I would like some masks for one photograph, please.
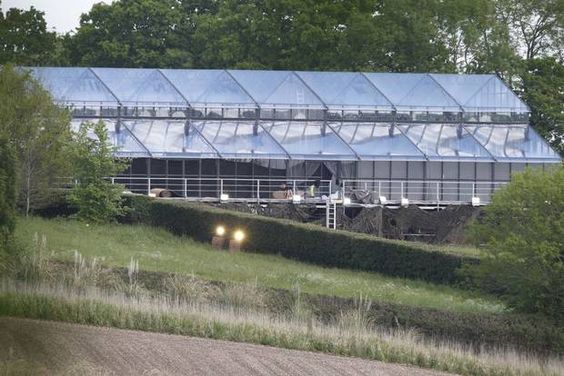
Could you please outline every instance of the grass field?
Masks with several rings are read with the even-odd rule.
[[[45,286],[36,284],[14,283],[5,280],[0,282],[0,316],[23,317],[83,324],[193,336],[259,344],[291,349],[321,352],[417,366],[469,376],[506,375],[558,375],[564,364],[559,357],[540,358],[532,354],[516,352],[508,349],[486,348],[476,351],[471,347],[450,341],[446,342],[422,339],[416,332],[396,330],[390,331],[372,326],[367,318],[365,308],[361,306],[348,312],[343,312],[336,322],[324,324],[312,318],[273,316],[257,308],[237,309],[232,305],[182,302],[166,296],[149,297],[145,296],[131,296],[122,293],[108,292],[93,288],[78,291],[61,284]]]
[[[105,265],[124,267],[133,259],[138,260],[140,269],[145,270],[184,273],[211,280],[242,282],[252,281],[266,287],[289,289],[298,286],[304,293],[330,295],[352,298],[362,295],[371,300],[431,308],[473,312],[504,312],[506,307],[498,300],[450,287],[436,285],[424,282],[382,276],[378,274],[319,267],[286,259],[277,256],[246,253],[230,254],[215,250],[206,244],[199,243],[187,238],[177,237],[163,230],[140,226],[112,225],[92,225],[66,220],[47,220],[38,218],[20,219],[17,236],[22,242],[33,243],[34,234],[46,235],[49,250],[58,259],[71,260],[76,250],[86,257],[102,257]]]

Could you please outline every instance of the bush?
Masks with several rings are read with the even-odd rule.
[[[122,194],[124,187],[107,181],[107,176],[113,176],[126,169],[126,162],[114,158],[113,153],[115,149],[110,146],[108,134],[104,124],[100,122],[94,124],[86,122],[81,125],[78,132],[74,134],[74,141],[70,149],[76,182],[69,196],[70,201],[77,209],[77,218],[84,221],[95,222],[108,222],[115,221],[117,217],[123,215],[125,210],[122,204]],[[90,131],[95,135],[95,140],[89,136]]]
[[[564,166],[560,165],[549,171],[529,170],[514,175],[510,184],[496,193],[491,204],[484,209],[484,217],[470,228],[476,244],[485,244],[485,256],[480,265],[469,268],[470,273],[474,276],[482,288],[495,292],[505,297],[509,305],[523,312],[542,313],[560,321],[564,320]]]
[[[141,222],[146,224],[165,228],[178,235],[188,235],[200,241],[209,241],[213,234],[215,227],[220,224],[226,226],[229,231],[238,228],[246,232],[245,249],[260,253],[280,254],[285,257],[320,265],[376,272],[392,276],[419,279],[439,283],[454,283],[457,279],[457,270],[464,261],[475,262],[478,260],[457,255],[431,250],[424,246],[405,242],[388,240],[367,235],[331,230],[318,226],[230,211],[193,203],[153,200],[140,196],[132,196],[127,200],[134,213],[127,218],[132,222]]]

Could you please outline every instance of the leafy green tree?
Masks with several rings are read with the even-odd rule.
[[[82,15],[79,28],[74,36],[67,42],[71,63],[75,65],[119,67],[187,67],[191,65],[190,37],[192,33],[193,20],[184,13],[180,3],[174,0],[123,0],[108,4],[100,3],[94,5],[89,13]]]
[[[509,185],[495,193],[491,204],[484,208],[484,217],[471,226],[471,233],[475,243],[484,246],[485,256],[479,265],[469,268],[483,288],[500,293],[507,298],[510,305],[521,311],[535,313],[542,313],[559,320],[564,319],[564,166],[559,165],[548,171],[526,169],[523,173],[515,174]]]
[[[527,61],[527,68],[522,77],[522,87],[524,99],[531,109],[531,124],[537,130],[549,141],[554,148],[564,155],[564,66],[553,58],[540,58]]]
[[[47,26],[43,13],[32,7],[28,10],[13,8],[9,9],[4,13],[0,10],[0,46],[0,65],[8,62],[21,65],[39,65],[48,63],[52,61],[51,57],[57,43],[57,38],[56,33],[47,31]]]
[[[562,35],[564,24],[564,2],[560,0],[497,0],[498,9],[499,13],[503,14],[508,24],[511,28],[511,37],[516,45],[524,52],[524,58],[527,60],[545,56],[553,56],[561,52],[562,47]]]
[[[0,135],[9,140],[16,154],[17,166],[17,185],[19,194],[18,202],[27,216],[33,209],[43,205],[51,199],[51,189],[57,185],[57,178],[67,174],[69,166],[65,148],[70,139],[70,115],[68,111],[55,105],[49,93],[43,89],[41,85],[27,73],[19,73],[9,65],[0,68]]]
[[[5,139],[0,139],[0,255],[7,250],[13,232],[15,227],[15,213],[16,191],[16,182],[15,157],[10,143]]]
[[[77,217],[81,220],[89,222],[111,222],[125,213],[125,209],[122,198],[123,186],[113,184],[106,179],[123,171],[127,165],[126,161],[116,159],[113,155],[114,149],[110,144],[105,124],[101,121],[95,124],[87,122],[83,123],[78,131],[74,135],[70,156],[74,166],[74,172],[75,184],[71,191],[70,202],[78,208]]]

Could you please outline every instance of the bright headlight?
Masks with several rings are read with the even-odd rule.
[[[240,230],[238,230],[234,232],[233,238],[238,242],[242,242],[244,240],[245,236],[244,232]]]
[[[221,226],[217,226],[216,229],[216,235],[219,236],[224,236],[226,232],[225,227]]]

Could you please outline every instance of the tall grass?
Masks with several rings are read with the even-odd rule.
[[[506,349],[487,350],[477,351],[457,343],[432,341],[421,338],[414,331],[388,330],[372,326],[365,314],[369,300],[359,299],[357,307],[349,312],[344,312],[335,323],[323,324],[311,317],[297,317],[273,316],[257,307],[232,305],[224,301],[215,303],[179,300],[167,295],[150,296],[145,294],[134,296],[123,293],[105,291],[95,288],[79,291],[65,284],[20,283],[4,279],[0,285],[0,315],[4,315],[72,322],[77,323],[211,338],[268,345],[292,349],[322,352],[411,365],[466,375],[558,375],[564,368],[564,360],[560,358],[538,359],[533,356]]]
[[[78,222],[59,220],[46,220],[38,218],[20,219],[18,235],[22,242],[28,242],[36,233],[47,236],[50,250],[58,260],[73,261],[76,250],[88,258],[97,257],[100,263],[109,266],[121,267],[136,259],[143,270],[179,273],[209,280],[244,283],[254,280],[261,286],[291,290],[298,285],[304,293],[354,298],[360,294],[374,301],[461,312],[480,312],[499,313],[507,310],[504,304],[498,299],[450,287],[423,282],[383,276],[378,274],[321,267],[298,262],[275,256],[245,253],[230,254],[214,250],[210,245],[195,242],[188,238],[177,237],[163,230],[142,226],[108,225],[86,225]]]
[[[365,296],[359,295],[352,307],[342,311],[332,320],[320,321],[304,301],[299,284],[293,287],[290,312],[274,313],[266,307],[267,296],[256,280],[249,283],[214,286],[190,275],[172,275],[163,281],[162,289],[158,291],[148,290],[138,281],[139,261],[131,257],[127,265],[125,278],[118,278],[100,264],[98,258],[88,259],[76,251],[72,268],[53,263],[45,256],[47,245],[44,239],[35,243],[35,251],[25,258],[20,266],[26,272],[23,279],[5,278],[0,281],[0,315],[54,320],[85,324],[177,334],[269,345],[292,349],[315,351],[411,365],[467,375],[557,375],[564,367],[564,359],[557,357],[539,358],[531,353],[518,352],[510,348],[476,348],[449,341],[432,340],[419,335],[414,330],[386,329],[374,325],[369,314],[372,302]]]

